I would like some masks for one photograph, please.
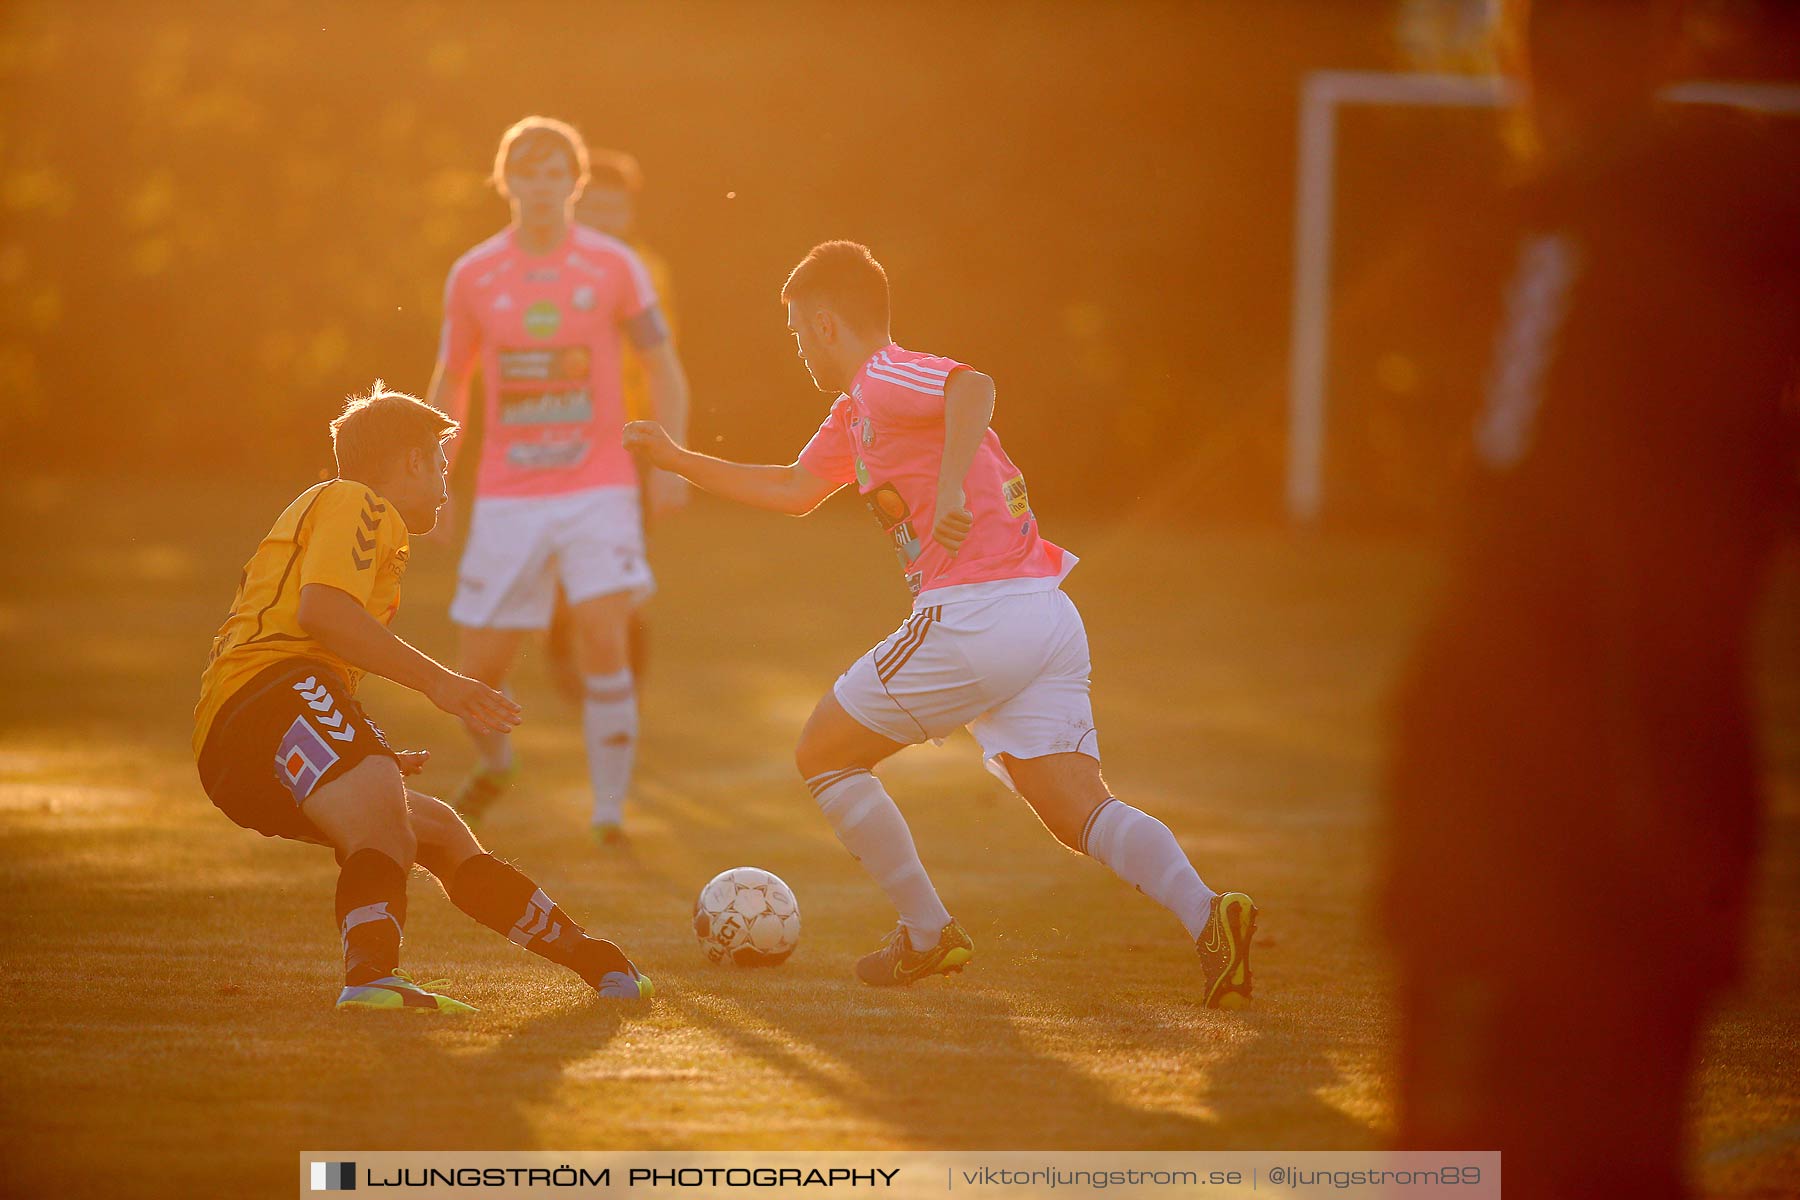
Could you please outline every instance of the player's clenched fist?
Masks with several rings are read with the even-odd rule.
[[[462,720],[477,733],[507,733],[521,722],[521,707],[502,693],[477,680],[446,671],[426,694],[439,709]]]
[[[675,463],[679,449],[660,423],[652,420],[629,421],[623,428],[622,439],[624,449],[657,467],[667,469]]]
[[[960,488],[951,494],[940,496],[932,533],[933,538],[953,556],[957,553],[972,528],[973,515],[967,506],[964,494]]]

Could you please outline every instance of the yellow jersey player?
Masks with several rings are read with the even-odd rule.
[[[330,846],[340,865],[335,904],[346,974],[337,1007],[465,1012],[473,1007],[429,990],[399,968],[408,872],[415,863],[436,877],[455,906],[526,949],[576,972],[603,997],[648,998],[651,984],[612,942],[589,937],[532,879],[486,852],[449,805],[409,788],[403,779],[425,767],[426,751],[394,751],[354,696],[362,675],[371,671],[417,691],[479,733],[504,733],[519,723],[520,708],[500,692],[445,668],[390,632],[409,552],[409,536],[430,532],[447,497],[445,445],[459,426],[442,412],[378,382],[367,396],[352,398],[330,426],[339,476],[309,488],[288,505],[245,566],[230,614],[214,640],[197,707],[193,743],[203,787],[214,804],[237,824],[265,835]]]

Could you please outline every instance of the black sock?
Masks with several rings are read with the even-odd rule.
[[[591,986],[598,987],[605,973],[625,970],[629,963],[616,944],[587,936],[584,929],[561,909],[528,876],[486,852],[464,861],[445,890],[452,903],[471,917],[533,953],[578,973]]]
[[[336,893],[336,913],[343,946],[346,984],[354,987],[391,974],[397,966],[406,912],[407,870],[388,856],[371,848],[354,852],[341,867]]]

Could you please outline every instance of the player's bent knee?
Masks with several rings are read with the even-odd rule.
[[[1083,841],[1087,824],[1094,811],[1108,799],[1096,762],[1080,754],[1060,754],[1023,760],[1010,755],[1003,756],[1008,772],[1016,787],[1047,829],[1060,843],[1077,852],[1085,852]]]
[[[797,771],[802,779],[810,779],[815,775],[832,768],[825,762],[818,749],[804,732],[794,748],[794,763]]]
[[[1083,852],[1082,835],[1088,814],[1083,814],[1077,819],[1071,810],[1050,806],[1039,807],[1034,805],[1034,810],[1046,828],[1059,843],[1076,852]]]
[[[333,837],[341,858],[345,858],[361,850],[375,850],[387,856],[403,867],[411,866],[416,860],[418,851],[418,840],[403,817],[397,822],[373,822],[359,829]]]
[[[845,764],[833,761],[835,757],[828,737],[822,735],[819,714],[816,710],[802,731],[794,749],[794,763],[802,779],[809,779],[822,772],[837,769]]]
[[[803,779],[811,779],[823,772],[852,768],[871,768],[903,747],[903,743],[892,740],[861,724],[844,709],[833,693],[827,692],[819,701],[806,723],[795,749],[795,765]]]
[[[809,780],[822,773],[853,767],[871,765],[857,760],[857,756],[846,752],[846,748],[830,737],[816,735],[810,725],[795,747],[794,760],[797,771],[803,780]]]
[[[434,797],[407,789],[407,802],[420,863],[436,873],[432,863],[425,860],[442,861],[447,857],[457,861],[481,852],[480,843],[458,813],[446,803]]]
[[[397,762],[383,755],[372,755],[331,783],[315,791],[305,804],[304,812],[318,830],[329,840],[342,858],[363,849],[375,849],[406,866],[412,862],[417,848],[406,805],[406,791]]]

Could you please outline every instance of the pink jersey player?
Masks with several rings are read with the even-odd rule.
[[[455,263],[446,282],[440,356],[445,372],[465,376],[478,357],[484,384],[485,422],[476,488],[481,497],[558,495],[600,487],[637,485],[636,467],[615,436],[625,418],[621,385],[621,332],[640,347],[660,344],[667,336],[646,268],[627,244],[585,226],[570,224],[564,243],[547,253],[529,254],[510,227],[476,246]]]
[[[1023,475],[1004,452],[998,434],[989,428],[982,436],[963,486],[972,525],[955,554],[929,536],[935,524],[938,482],[945,438],[945,396],[950,376],[967,366],[955,360],[914,352],[889,343],[862,366],[798,458],[800,464],[819,478],[838,483],[855,483],[882,529],[890,535],[917,606],[953,599],[1036,590],[1067,575],[1077,559],[1040,536]]]
[[[1258,911],[1245,893],[1209,890],[1163,822],[1111,795],[1103,778],[1091,700],[1089,644],[1080,614],[1061,586],[1076,558],[1040,536],[1024,480],[990,426],[997,398],[994,380],[956,360],[904,350],[891,339],[887,274],[865,246],[841,241],[820,244],[793,270],[782,293],[797,350],[819,390],[835,396],[829,414],[792,465],[733,463],[685,449],[654,421],[626,425],[624,444],[650,462],[729,499],[802,516],[853,481],[892,541],[915,597],[911,613],[897,629],[851,663],[816,705],[795,749],[795,763],[828,822],[897,909],[899,926],[854,966],[857,977],[871,986],[906,985],[933,974],[961,971],[973,955],[973,940],[945,907],[919,856],[906,821],[871,768],[907,745],[943,738],[964,726],[975,736],[989,769],[1024,798],[1059,842],[1097,859],[1180,919],[1202,963],[1201,1002],[1208,1007],[1239,1008],[1251,999],[1249,950]]]
[[[603,844],[618,844],[634,760],[637,730],[636,684],[629,663],[629,630],[636,607],[655,589],[646,554],[637,467],[618,442],[624,419],[621,341],[629,339],[654,412],[673,425],[685,427],[688,390],[648,273],[626,243],[572,221],[572,210],[590,173],[587,151],[578,131],[560,120],[529,116],[506,131],[496,156],[494,178],[512,211],[511,225],[462,256],[448,275],[439,359],[428,399],[461,418],[472,373],[479,364],[485,389],[482,449],[451,615],[461,630],[459,661],[467,672],[500,686],[527,632],[548,628],[560,594],[575,632],[583,725],[594,797],[592,827]],[[478,815],[500,797],[514,778],[510,746],[501,734],[476,738],[482,765],[454,795],[459,811]],[[644,487],[654,514],[680,505],[686,484],[662,472],[653,472]]]

